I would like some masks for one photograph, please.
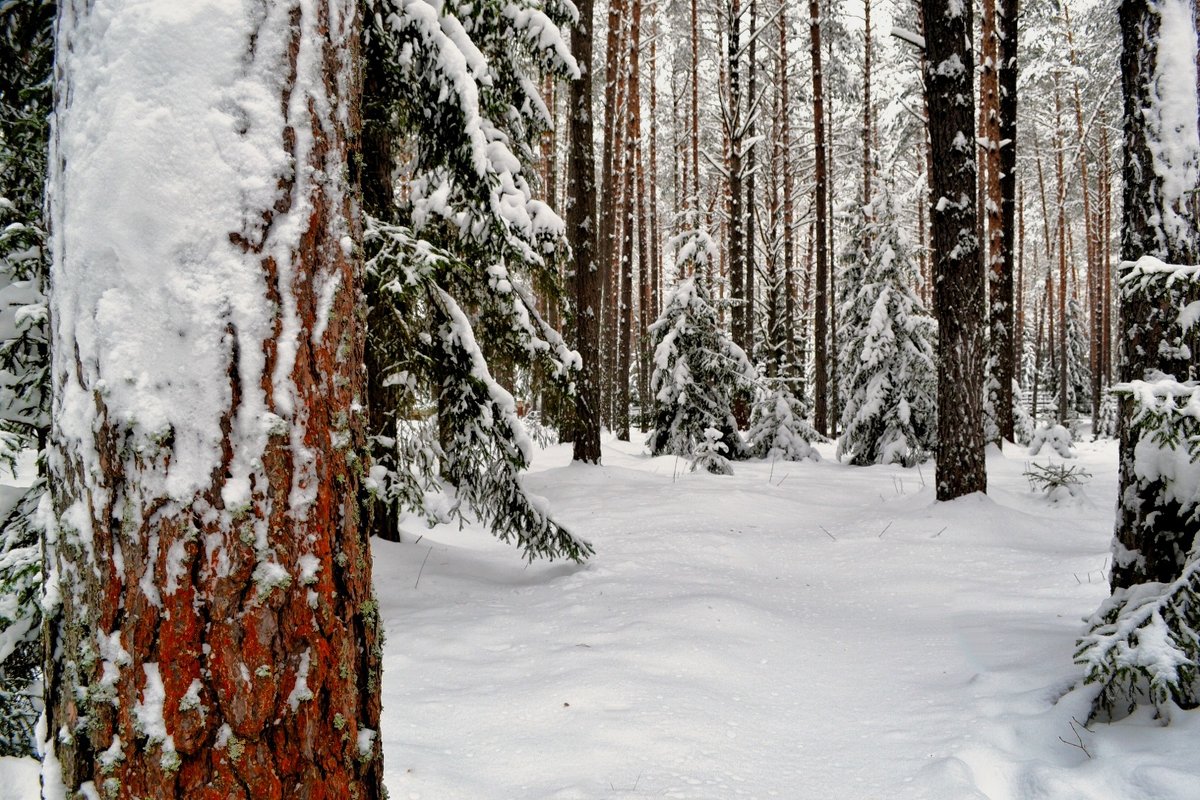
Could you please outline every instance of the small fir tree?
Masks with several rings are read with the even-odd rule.
[[[856,465],[899,463],[912,467],[933,449],[936,433],[936,323],[925,311],[911,286],[917,267],[907,237],[899,225],[885,185],[868,206],[857,211],[855,261],[846,269],[845,298],[839,315],[842,321],[840,362],[844,371],[843,433],[838,442],[838,458],[846,456]]]
[[[717,309],[710,300],[705,284],[705,276],[718,251],[709,236],[701,231],[691,231],[671,242],[679,275],[684,277],[665,299],[662,314],[649,328],[655,344],[651,388],[653,397],[652,426],[647,442],[652,455],[672,454],[689,458],[706,439],[705,431],[710,428],[719,431],[725,457],[735,459],[746,458],[746,449],[738,432],[732,408],[735,395],[745,392],[755,382],[754,370],[742,349],[733,343],[719,323]]]
[[[698,444],[692,456],[691,471],[702,471],[718,475],[732,475],[734,471],[726,455],[729,449],[723,440],[724,434],[719,428],[705,428],[704,435],[704,440]]]
[[[48,261],[42,213],[52,91],[53,26],[56,4],[42,0],[14,0],[0,4],[0,115],[0,463],[13,470],[20,452],[37,451],[39,477],[9,503],[0,502],[0,755],[33,755],[33,728],[41,708],[39,685],[41,677],[41,525],[38,510],[46,496],[43,453],[49,430],[49,358],[46,292]]]
[[[748,452],[752,457],[776,460],[798,461],[807,459],[819,461],[821,456],[811,443],[825,440],[807,420],[808,413],[804,403],[793,394],[787,380],[770,381],[761,392],[752,410],[750,430],[747,439]]]

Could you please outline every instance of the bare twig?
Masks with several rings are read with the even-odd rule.
[[[877,538],[881,538],[892,525],[895,522],[891,520],[880,533]]]
[[[416,589],[418,585],[426,563],[434,547],[431,545],[425,557],[422,562],[416,581],[414,583],[414,589]]]
[[[827,534],[832,540],[837,541],[836,537],[831,533],[823,526],[818,525],[819,528]]]
[[[1089,730],[1088,728],[1073,717],[1072,716],[1070,723],[1072,731],[1075,735],[1077,742],[1073,743],[1066,740],[1062,737],[1058,737],[1060,742],[1079,749],[1090,759],[1093,757],[1084,744],[1078,729],[1077,725],[1084,730]]]
[[[936,538],[942,534],[948,527],[949,526],[944,526],[944,527],[930,537],[931,538]]]

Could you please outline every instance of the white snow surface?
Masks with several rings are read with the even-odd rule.
[[[832,459],[834,444],[819,444],[821,462],[739,462],[734,477],[691,473],[672,457],[645,457],[640,446],[605,439],[602,468],[571,465],[569,444],[538,450],[526,486],[550,500],[560,520],[597,545],[590,564],[526,563],[479,527],[415,529],[399,544],[375,541],[375,580],[387,636],[381,733],[390,796],[404,800],[474,800],[632,798],[859,800],[918,798],[933,800],[1192,800],[1200,783],[1200,713],[1181,712],[1164,728],[1142,711],[1117,724],[1084,727],[1090,692],[1069,690],[1081,673],[1070,658],[1083,621],[1108,594],[1106,579],[1116,486],[1116,443],[1079,442],[1077,462],[1095,476],[1071,504],[1053,504],[1028,489],[1024,448],[988,453],[990,495],[935,504],[931,468],[852,467]],[[37,773],[26,759],[0,760],[0,783],[11,797],[37,797]]]
[[[1022,475],[1030,458],[1021,447],[988,456],[990,497],[973,496],[948,504],[934,503],[932,468],[856,467],[838,463],[825,443],[821,462],[739,462],[734,477],[691,473],[672,457],[649,458],[637,444],[605,440],[602,467],[571,465],[569,444],[538,451],[526,485],[551,500],[559,520],[597,546],[589,565],[525,563],[480,528],[412,530],[403,543],[374,542],[375,576],[388,643],[385,650],[383,738],[386,778],[392,797],[431,799],[606,798],[1014,799],[1195,798],[1200,772],[1194,753],[1200,714],[1182,713],[1168,729],[1141,713],[1119,724],[1083,727],[1091,693],[1067,690],[1081,674],[1071,657],[1083,620],[1108,594],[1106,579],[1116,486],[1114,442],[1080,443],[1078,462],[1095,475],[1074,503],[1059,507],[1032,493]]]

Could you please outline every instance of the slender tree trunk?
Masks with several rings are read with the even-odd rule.
[[[786,0],[781,0],[778,14],[779,36],[778,59],[778,79],[780,138],[783,203],[783,267],[785,291],[784,326],[786,333],[785,356],[785,375],[790,378],[802,378],[804,367],[796,349],[796,334],[798,323],[796,311],[795,246],[794,178],[793,174],[790,115],[789,71],[787,5]]]
[[[258,17],[235,5],[182,21],[160,9],[111,2],[103,19],[81,0],[59,6],[57,129],[51,161],[54,422],[50,454],[54,519],[46,541],[48,594],[61,602],[48,618],[45,797],[240,798],[382,798],[378,620],[371,589],[371,553],[357,511],[366,430],[356,406],[362,396],[361,262],[343,242],[359,240],[353,152],[358,152],[357,13],[348,1],[309,7],[269,4]],[[236,74],[249,96],[276,97],[276,106],[250,104],[250,138],[217,109]],[[199,62],[177,46],[181,23],[207,40],[213,56]],[[126,126],[96,125],[91,108],[141,125],[137,144]],[[66,171],[68,158],[105,167],[104,182]],[[129,106],[130,83],[162,87]],[[177,142],[188,142],[188,158],[170,158]],[[155,164],[156,180],[139,181],[146,162]],[[155,59],[125,59],[132,49],[157,54]],[[112,225],[98,224],[94,213],[107,207]],[[238,193],[247,180],[270,189]],[[311,102],[287,103],[302,88]]]
[[[623,238],[621,264],[619,309],[620,329],[616,368],[617,390],[615,394],[616,403],[615,428],[617,438],[622,441],[630,441],[630,418],[633,310],[633,275],[636,257],[644,254],[644,248],[635,252],[635,235],[637,231],[639,156],[640,130],[640,58],[641,0],[631,0],[631,7],[625,117],[626,127],[623,174]],[[642,260],[635,268],[644,273],[645,264]]]
[[[393,223],[397,214],[392,176],[394,161],[393,150],[397,135],[390,106],[384,99],[384,76],[376,57],[369,53],[363,68],[364,91],[360,182],[365,213]],[[373,442],[394,441],[396,436],[396,416],[400,403],[400,387],[388,383],[394,354],[389,352],[397,340],[391,308],[377,299],[378,286],[370,281],[366,292],[367,326],[364,354],[367,386],[368,435]],[[371,534],[388,541],[399,541],[399,504],[371,492],[364,500],[365,519],[369,520]],[[385,460],[376,449],[377,459]]]
[[[829,276],[827,242],[828,221],[827,150],[824,105],[824,86],[821,58],[821,12],[818,0],[809,0],[813,115],[814,134],[815,224],[815,258],[814,331],[813,335],[815,383],[814,424],[818,432],[826,436],[829,432],[829,378],[827,353],[828,343],[828,294]]]
[[[872,49],[871,0],[864,0],[864,51],[863,74],[863,99],[861,136],[862,142],[862,204],[866,207],[871,201],[871,85]]]
[[[1059,270],[1058,313],[1058,423],[1066,426],[1069,422],[1068,383],[1069,349],[1067,319],[1067,263],[1066,194],[1061,94],[1056,77],[1055,84],[1056,125],[1055,142],[1057,191],[1057,231]]]
[[[1111,256],[1112,252],[1112,193],[1110,160],[1111,154],[1108,138],[1107,125],[1101,128],[1102,171],[1104,188],[1102,194],[1104,222],[1104,231],[1102,236],[1103,248],[1102,324],[1103,336],[1103,352],[1102,361],[1105,387],[1110,386],[1112,379],[1112,332],[1113,326],[1111,318],[1113,273]]]
[[[580,70],[580,78],[570,82],[568,98],[568,135],[569,141],[566,213],[567,230],[574,258],[576,346],[582,358],[582,367],[576,387],[575,402],[575,430],[573,440],[573,459],[587,463],[600,463],[600,387],[599,383],[600,349],[599,320],[603,272],[597,257],[597,228],[592,107],[593,73],[593,0],[577,0],[579,21],[572,33],[572,51]]]
[[[1013,405],[1012,386],[1014,377],[1012,259],[1013,222],[1012,213],[1015,162],[1015,65],[1008,62],[1015,57],[1015,48],[1009,40],[1009,19],[1004,15],[1014,13],[1015,9],[997,6],[997,0],[984,0],[982,25],[981,122],[984,143],[987,249],[987,273],[989,278],[991,403],[996,425],[997,444],[1013,439]]]
[[[755,315],[756,243],[757,160],[756,127],[757,111],[755,105],[758,99],[758,78],[757,47],[759,34],[758,25],[758,0],[751,0],[750,11],[750,42],[748,64],[748,94],[747,101],[746,140],[750,143],[745,149],[746,176],[745,180],[746,192],[744,225],[745,237],[744,275],[745,279],[743,294],[745,301],[743,319],[745,343],[741,346],[752,360],[755,348]]]
[[[973,492],[986,491],[982,402],[985,354],[983,277],[976,231],[976,180],[973,139],[974,121],[974,97],[972,85],[972,5],[944,0],[922,0],[928,65],[924,81],[929,104],[933,166],[931,189],[936,310],[939,327],[938,390],[937,499],[948,500]]]
[[[700,227],[701,211],[699,176],[699,144],[700,140],[699,127],[699,56],[700,45],[698,0],[691,0],[690,14],[691,54],[691,136],[692,198],[691,209],[695,216],[693,227]]]
[[[728,152],[728,186],[729,198],[728,253],[732,320],[731,331],[734,343],[743,349],[747,347],[746,314],[746,225],[743,147],[743,120],[740,47],[741,15],[740,0],[728,0],[726,7],[728,20],[726,69],[728,93],[728,106],[725,112],[725,128]],[[738,419],[739,424],[744,424],[744,420]]]

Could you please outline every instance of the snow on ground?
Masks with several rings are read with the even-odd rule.
[[[688,473],[686,462],[645,456],[640,445],[605,441],[603,467],[572,466],[568,446],[541,452],[527,485],[550,500],[558,519],[595,544],[598,553],[587,566],[521,562],[516,552],[477,529],[412,530],[401,544],[376,543],[375,571],[386,628],[383,741],[391,797],[406,800],[549,798],[847,798],[1023,798],[1195,798],[1200,769],[1194,754],[1200,721],[1188,714],[1167,730],[1145,716],[1085,730],[1088,695],[1066,692],[1080,673],[1070,660],[1082,619],[1108,594],[1105,579],[1115,497],[1115,442],[1080,443],[1078,462],[1095,475],[1081,496],[1053,504],[1032,493],[1022,474],[1029,460],[1020,447],[989,455],[990,495],[934,504],[932,466],[855,468],[834,462],[828,445],[823,463],[736,463],[733,477]]]
[[[394,800],[566,800],[572,798],[783,798],[787,800],[1035,800],[1191,800],[1200,784],[1200,714],[1183,714],[1167,729],[1142,714],[1115,725],[1083,728],[1089,695],[1067,691],[1080,674],[1070,658],[1081,621],[1103,598],[1115,493],[1115,442],[1080,443],[1076,461],[1095,475],[1081,496],[1053,504],[1032,493],[1022,475],[1028,459],[1019,448],[989,455],[990,495],[934,504],[931,466],[853,468],[833,461],[830,444],[821,463],[736,463],[734,477],[687,473],[686,462],[645,456],[641,446],[605,441],[603,467],[572,466],[566,445],[540,452],[527,485],[550,500],[559,519],[594,542],[598,553],[588,565],[523,563],[517,552],[479,529],[412,530],[401,544],[376,542],[376,578],[386,630],[383,731],[387,782]],[[36,797],[36,767],[28,760],[0,761],[0,797]]]

